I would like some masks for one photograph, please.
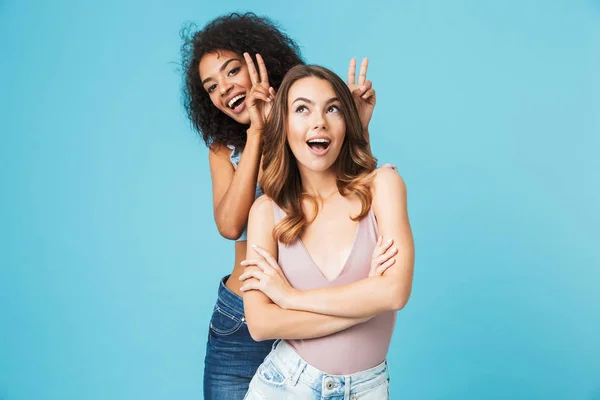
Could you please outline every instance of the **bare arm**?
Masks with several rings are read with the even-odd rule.
[[[262,150],[260,133],[249,134],[247,142],[236,170],[231,163],[229,158],[231,150],[225,146],[216,146],[209,151],[209,161],[211,172],[213,195],[213,205],[214,215],[218,230],[223,237],[234,240],[240,237],[246,226],[250,209],[255,198],[255,193]]]
[[[269,109],[268,105],[275,93],[274,89],[270,87],[268,75],[264,61],[260,55],[256,54],[258,72],[253,60],[248,53],[244,53],[249,75],[253,86],[248,93],[245,100],[250,118],[250,127],[247,131],[247,140],[236,170],[232,168],[226,146],[216,148],[214,154],[211,151],[210,162],[213,185],[213,203],[215,219],[220,233],[225,237],[231,239],[239,239],[247,224],[249,212],[255,198],[256,187],[262,154],[262,133],[266,116]]]
[[[380,235],[385,239],[393,239],[398,251],[395,257],[395,263],[385,271],[383,275],[361,280],[348,285],[303,291],[296,291],[294,295],[289,297],[283,306],[287,309],[309,311],[333,316],[346,317],[365,317],[375,315],[385,311],[400,310],[406,305],[411,293],[414,263],[414,244],[408,217],[406,199],[406,190],[403,180],[393,169],[381,168],[377,172],[374,182],[374,193],[373,207],[378,223]]]
[[[365,321],[370,318],[347,318],[324,315],[304,311],[286,310],[273,303],[268,297],[258,290],[251,290],[243,294],[245,313],[248,326],[251,335],[255,340],[280,339],[305,339],[325,336],[348,328]],[[272,201],[265,196],[261,196],[253,205],[250,214],[248,228],[248,237],[249,243],[257,244],[272,254],[277,254],[277,244],[272,235],[272,231],[275,226]],[[248,245],[247,258],[256,257],[256,251]]]

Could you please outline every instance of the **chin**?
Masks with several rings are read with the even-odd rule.
[[[326,172],[330,170],[333,166],[334,164],[332,161],[331,163],[327,162],[318,161],[313,163],[309,163],[308,165],[305,164],[306,168],[312,171],[317,172]]]
[[[246,125],[250,125],[251,121],[249,117],[250,116],[237,116],[236,121],[241,124]]]
[[[228,117],[232,119],[238,123],[245,125],[249,125],[250,123],[250,119],[249,115],[245,113],[241,114],[233,114],[229,112],[224,112]]]

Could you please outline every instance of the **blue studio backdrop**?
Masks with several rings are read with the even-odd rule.
[[[201,25],[224,12],[249,10],[276,20],[300,45],[307,61],[329,67],[344,77],[350,57],[370,57],[369,76],[377,92],[377,104],[371,127],[373,151],[381,163],[396,163],[408,186],[410,215],[417,251],[412,299],[399,315],[389,355],[392,399],[600,399],[600,4],[597,0],[453,1],[428,0],[376,1],[167,1],[49,2],[0,0],[0,400],[202,399],[203,361],[208,325],[219,279],[233,268],[233,244],[219,236],[213,220],[208,152],[186,120],[180,99],[179,30],[187,20]]]

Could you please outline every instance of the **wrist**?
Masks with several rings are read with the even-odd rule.
[[[300,310],[303,296],[303,292],[292,287],[291,290],[285,298],[284,304],[283,304],[282,308],[290,310]]]
[[[251,125],[247,130],[247,136],[249,140],[251,137],[261,137],[263,132],[263,131],[262,127],[258,127],[254,125]]]
[[[257,129],[252,127],[247,130],[247,134],[246,147],[254,147],[261,148],[262,144],[262,130]]]

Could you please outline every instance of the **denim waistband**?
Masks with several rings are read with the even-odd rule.
[[[226,287],[225,283],[229,277],[229,274],[221,280],[218,290],[217,306],[224,308],[238,318],[243,319],[244,315],[244,310],[243,301],[241,297]]]
[[[384,383],[385,380],[389,380],[389,374],[386,360],[374,367],[367,370],[348,375],[334,375],[321,371],[310,365],[296,353],[294,349],[287,343],[283,340],[277,340],[273,345],[273,349],[268,357],[276,365],[289,373],[289,380],[294,386],[299,380],[314,389],[323,393],[329,393],[328,395],[338,394],[347,396],[358,391],[364,391]]]

